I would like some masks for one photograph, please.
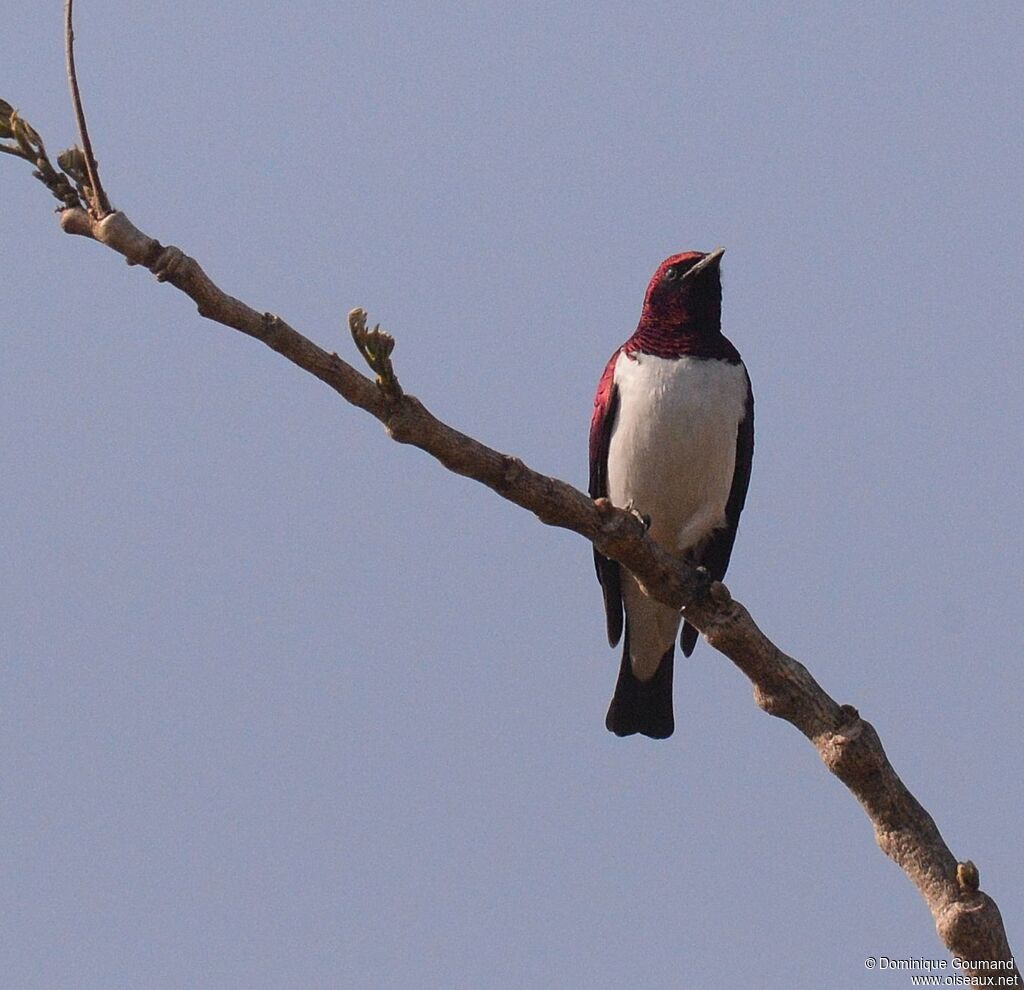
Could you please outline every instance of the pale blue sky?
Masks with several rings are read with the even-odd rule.
[[[619,659],[608,647],[589,547],[387,439],[379,425],[257,343],[201,320],[184,297],[91,243],[61,235],[48,196],[19,161],[0,158],[0,252],[4,316],[0,347],[0,863],[0,970],[10,988],[619,988],[623,987],[906,988],[907,975],[864,971],[865,956],[943,956],[924,901],[877,848],[864,813],[794,729],[759,712],[742,675],[704,643],[676,672],[677,734],[668,742],[613,738],[602,726]],[[1019,4],[252,4],[79,4],[79,68],[108,194],[143,230],[196,256],[225,289],[352,357],[344,314],[358,304],[397,335],[396,365],[406,387],[452,424],[582,487],[592,391],[609,354],[633,330],[649,274],[669,252],[726,245],[724,323],[750,369],[758,405],[754,474],[728,584],[772,637],[877,726],[892,761],[960,858],[972,858],[1024,952],[1020,758],[1022,527],[1022,117],[1024,17]],[[58,2],[7,4],[0,94],[30,117],[54,153],[73,142]]]

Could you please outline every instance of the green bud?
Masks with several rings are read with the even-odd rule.
[[[61,169],[77,183],[82,183],[88,180],[88,172],[84,152],[76,146],[59,153],[57,161]]]
[[[13,137],[13,131],[11,125],[11,118],[14,113],[14,109],[5,101],[0,98],[0,139]]]
[[[18,143],[21,149],[26,155],[30,155],[34,158],[36,153],[41,146],[41,140],[38,134],[30,124],[15,111],[11,111],[10,120],[10,127],[13,137]]]

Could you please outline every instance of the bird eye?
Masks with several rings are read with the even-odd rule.
[[[675,267],[670,267],[665,274],[665,281],[672,281],[676,279],[678,272]]]

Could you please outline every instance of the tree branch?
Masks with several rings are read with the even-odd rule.
[[[637,516],[602,499],[593,500],[565,482],[537,473],[518,459],[495,450],[438,420],[418,399],[402,390],[391,360],[395,340],[378,326],[368,330],[365,311],[356,309],[348,317],[355,345],[377,376],[373,382],[332,352],[327,352],[272,313],[261,313],[219,289],[195,260],[139,231],[122,212],[111,212],[97,180],[83,119],[79,119],[86,151],[71,149],[57,158],[62,170],[75,181],[76,190],[50,166],[39,134],[8,104],[0,99],[0,150],[36,164],[35,175],[65,204],[59,219],[65,232],[91,238],[174,285],[196,303],[200,315],[255,338],[328,385],[349,402],[381,420],[393,440],[421,448],[450,470],[484,484],[502,497],[534,513],[543,523],[578,532],[601,552],[629,569],[653,598],[680,610],[714,647],[731,659],[753,683],[755,700],[763,710],[796,726],[814,745],[825,764],[859,800],[873,824],[877,842],[919,889],[934,917],[938,934],[969,976],[999,975],[1021,984],[996,903],[980,890],[978,870],[969,860],[958,864],[932,819],[904,785],[889,762],[874,728],[852,707],[834,701],[801,664],[773,645],[722,583],[710,582],[706,572],[681,562],[650,539]],[[79,112],[73,65],[69,58],[69,70]]]
[[[706,573],[678,561],[648,537],[636,516],[601,499],[594,501],[563,481],[537,473],[516,458],[497,451],[439,421],[418,399],[401,390],[390,359],[395,340],[376,327],[368,331],[363,310],[350,313],[350,325],[359,350],[378,376],[374,383],[333,353],[326,352],[272,313],[260,313],[220,290],[194,259],[143,234],[119,211],[97,221],[82,209],[67,209],[60,216],[65,232],[91,237],[174,285],[195,302],[201,315],[256,338],[382,422],[394,440],[421,448],[450,470],[480,482],[504,498],[533,512],[543,523],[575,531],[636,575],[651,596],[678,609],[752,681],[756,703],[767,713],[790,722],[812,742],[830,771],[856,796],[872,822],[879,847],[900,866],[922,894],[936,922],[938,934],[953,955],[963,960],[1005,964],[999,975],[1019,978],[996,903],[980,889],[977,870],[971,862],[958,863],[929,815],[902,782],[888,760],[875,729],[851,706],[837,704],[818,684],[804,666],[775,647],[721,582],[709,583]],[[991,976],[991,967],[965,967],[966,975]]]

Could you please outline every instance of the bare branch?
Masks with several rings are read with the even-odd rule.
[[[875,730],[852,706],[838,704],[820,687],[804,666],[773,645],[722,583],[709,582],[707,573],[679,561],[647,536],[643,522],[633,513],[590,498],[563,481],[537,473],[516,458],[493,449],[439,421],[417,398],[402,391],[390,360],[395,340],[377,325],[370,331],[364,310],[352,310],[348,323],[358,349],[378,378],[372,382],[335,354],[327,352],[273,314],[259,312],[219,289],[193,258],[140,232],[122,212],[112,212],[98,181],[73,66],[72,0],[66,0],[66,29],[69,76],[85,152],[73,149],[60,155],[59,165],[75,181],[78,192],[50,166],[41,137],[10,105],[0,99],[0,150],[35,163],[39,177],[65,205],[60,222],[66,232],[95,239],[190,296],[202,316],[256,338],[381,421],[394,440],[421,448],[450,470],[486,485],[504,498],[533,512],[543,523],[575,531],[632,572],[654,598],[677,609],[752,680],[756,702],[763,710],[796,726],[815,746],[824,762],[861,803],[873,824],[878,845],[903,869],[927,902],[943,942],[961,960],[1005,965],[999,975],[1020,981],[996,903],[980,890],[978,870],[970,860],[958,864],[932,820],[892,769]],[[991,967],[964,965],[966,975],[990,975]]]
[[[514,457],[498,452],[436,419],[419,400],[401,390],[389,359],[395,341],[378,328],[367,330],[365,311],[353,310],[349,321],[357,346],[378,377],[374,384],[335,354],[326,352],[273,314],[260,313],[218,289],[194,259],[143,234],[120,212],[98,221],[79,208],[61,214],[64,231],[93,238],[173,284],[196,302],[200,314],[258,339],[381,421],[395,440],[420,447],[452,471],[481,482],[506,499],[535,513],[542,522],[577,532],[634,573],[653,597],[678,609],[751,679],[757,704],[768,713],[792,723],[813,743],[826,765],[859,800],[872,822],[879,847],[903,869],[927,902],[943,942],[959,959],[998,963],[1010,967],[999,975],[1018,977],[997,904],[980,889],[977,869],[970,861],[958,863],[932,819],[904,785],[889,762],[875,730],[852,706],[840,705],[821,688],[804,666],[772,644],[722,583],[708,583],[707,574],[679,562],[648,537],[636,516],[601,499],[595,502],[565,482],[537,473]],[[966,967],[966,975],[991,975],[990,967]]]

